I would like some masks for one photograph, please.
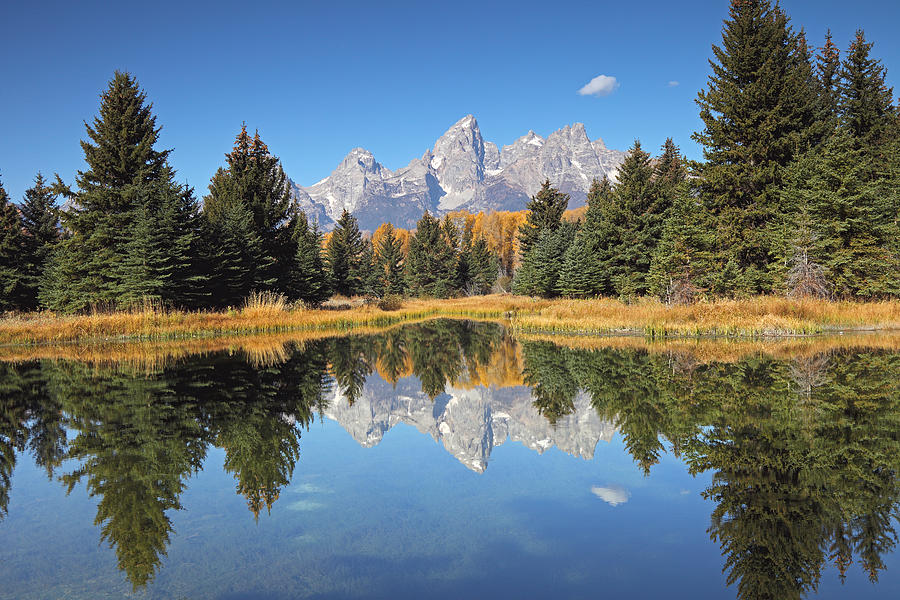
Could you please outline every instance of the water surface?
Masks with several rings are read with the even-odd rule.
[[[0,363],[0,598],[327,598],[594,597],[605,595],[650,598],[887,598],[900,596],[900,562],[895,550],[900,486],[900,353],[874,348],[735,353],[647,348],[572,348],[545,341],[519,340],[497,324],[436,321],[386,332],[155,360],[38,360]]]

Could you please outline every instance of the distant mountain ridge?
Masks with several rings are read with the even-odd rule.
[[[432,400],[421,389],[421,383],[414,377],[401,378],[394,386],[373,374],[367,378],[360,396],[351,403],[335,385],[324,414],[339,424],[363,447],[372,447],[380,443],[387,432],[397,424],[404,423],[430,435],[467,468],[477,472],[484,472],[488,465],[492,449],[510,440],[542,453],[553,446],[573,456],[591,460],[599,441],[610,442],[616,432],[615,424],[601,419],[588,396],[580,392],[575,399],[573,412],[562,416],[553,424],[534,407],[531,390],[526,387],[479,387],[465,389],[449,386],[444,393]]]
[[[602,139],[590,140],[582,123],[576,123],[553,132],[545,139],[531,131],[501,149],[494,143],[484,141],[474,115],[467,115],[449,128],[421,158],[414,159],[405,167],[392,171],[377,162],[373,154],[364,148],[353,148],[328,177],[306,188],[290,181],[300,208],[318,220],[324,229],[330,229],[345,208],[359,220],[361,228],[372,231],[384,222],[411,229],[426,210],[438,215],[455,210],[465,209],[472,212],[498,210],[522,210],[530,197],[536,193],[545,179],[571,196],[570,208],[583,205],[592,180],[605,175],[614,178],[625,156],[624,152],[607,148]]]

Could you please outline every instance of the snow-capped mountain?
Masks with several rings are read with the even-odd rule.
[[[593,408],[589,397],[581,392],[575,399],[573,412],[560,418],[555,424],[551,424],[533,405],[531,392],[526,386],[499,388],[493,386],[464,389],[451,386],[442,394],[433,400],[424,393],[417,379],[409,377],[400,380],[395,387],[373,374],[367,379],[361,395],[351,405],[335,385],[324,415],[337,422],[362,446],[371,447],[380,443],[386,432],[399,423],[410,425],[431,436],[468,468],[483,473],[488,465],[492,449],[509,440],[541,453],[552,447],[577,457],[591,459],[600,440],[610,442],[616,431],[614,424],[601,419]]]
[[[374,230],[380,224],[387,221],[404,228],[413,228],[426,209],[437,215],[454,210],[521,210],[545,179],[571,196],[570,208],[583,205],[592,180],[606,175],[613,179],[626,153],[606,148],[601,138],[591,142],[581,122],[565,127],[543,138],[532,131],[500,150],[494,143],[484,141],[475,118],[469,114],[447,130],[421,158],[414,159],[405,167],[392,171],[377,162],[370,151],[355,147],[328,177],[306,188],[291,182],[301,208],[328,230],[345,208],[356,216],[362,229]]]

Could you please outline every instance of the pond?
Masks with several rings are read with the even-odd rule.
[[[900,353],[889,344],[761,346],[720,343],[656,345],[637,340],[563,340],[518,337],[499,324],[438,320],[370,335],[264,342],[191,352],[63,354],[0,362],[0,598],[171,598],[229,600],[263,598],[583,598],[603,596],[642,598],[900,598],[900,558],[896,552],[900,484]]]

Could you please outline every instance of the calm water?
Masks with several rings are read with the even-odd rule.
[[[392,332],[166,360],[83,363],[59,360],[0,363],[0,598],[367,598],[597,598],[900,598],[900,558],[895,551],[900,495],[900,354],[881,351],[804,352],[779,358],[757,355],[718,361],[690,351],[580,350],[516,339],[498,325],[439,321]]]

